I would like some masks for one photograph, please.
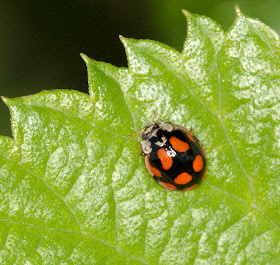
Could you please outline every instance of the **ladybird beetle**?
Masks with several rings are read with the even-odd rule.
[[[152,122],[152,123],[144,128],[141,132],[142,136],[142,140],[141,144],[143,152],[142,154],[145,155],[145,164],[149,172],[158,183],[167,189],[176,190],[190,190],[196,188],[200,182],[205,177],[206,169],[206,157],[203,149],[197,138],[188,130],[180,126],[174,126],[170,123],[159,122],[159,123]]]

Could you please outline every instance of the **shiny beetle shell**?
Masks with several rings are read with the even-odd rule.
[[[205,176],[206,170],[206,157],[203,149],[197,138],[188,130],[180,126],[174,126],[170,123],[155,123],[153,122],[142,131],[142,140],[141,144],[143,152],[142,154],[145,155],[145,165],[149,172],[158,183],[167,189],[176,190],[190,190],[196,188]]]

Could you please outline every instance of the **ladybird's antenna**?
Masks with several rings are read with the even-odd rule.
[[[140,132],[142,131],[139,131],[134,128],[130,127],[130,129],[134,130],[136,132],[132,134],[128,134],[128,136],[136,136],[142,133]]]

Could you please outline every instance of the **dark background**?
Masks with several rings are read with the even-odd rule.
[[[186,22],[181,10],[185,9],[193,13],[202,14],[216,20],[226,31],[232,23],[235,15],[234,7],[237,3],[243,12],[252,17],[257,17],[280,33],[280,1],[276,0],[258,1],[254,0],[232,1],[216,0],[212,1],[192,0],[93,0],[81,0],[77,1],[71,0],[56,1],[32,0],[0,0],[0,95],[8,97],[22,96],[36,93],[43,90],[60,88],[71,89],[87,92],[87,80],[86,67],[79,54],[81,51],[96,60],[105,61],[117,66],[126,66],[127,64],[124,50],[118,36],[120,35],[137,39],[146,38],[160,41],[173,47],[180,51],[187,33]],[[1,100],[0,105],[0,134],[11,136],[9,110]]]

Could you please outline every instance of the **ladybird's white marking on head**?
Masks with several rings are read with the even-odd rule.
[[[169,132],[171,132],[173,130],[173,126],[171,124],[167,123],[160,123],[159,126],[162,130]]]
[[[154,143],[160,147],[164,146],[163,145],[161,141],[158,141]]]
[[[158,142],[154,143],[160,147],[163,147],[161,146],[165,145],[166,141],[167,143],[167,138],[164,136],[162,136],[161,139],[163,141],[156,141]]]
[[[143,140],[141,143],[142,149],[144,154],[148,154],[151,153],[152,149],[150,141],[146,140]]]
[[[152,130],[151,135],[150,133],[149,139],[153,137],[157,137],[157,133],[159,129],[159,128]]]

